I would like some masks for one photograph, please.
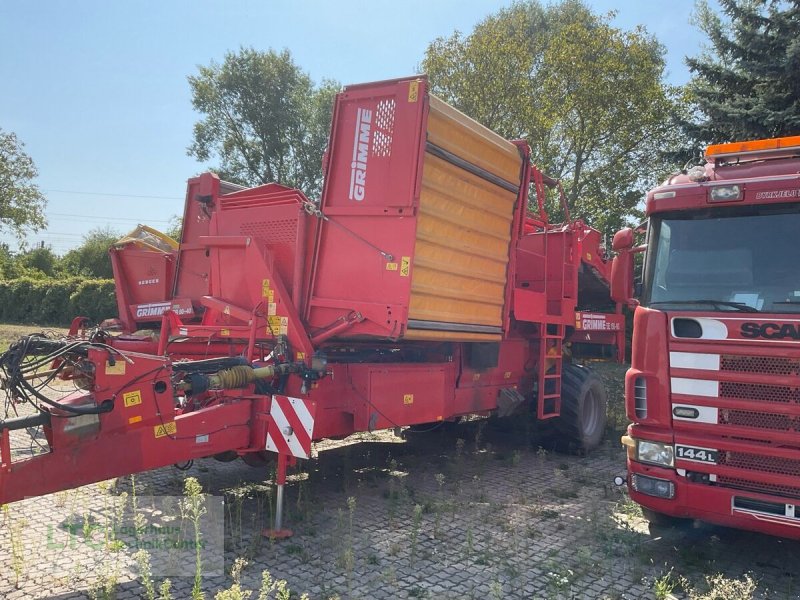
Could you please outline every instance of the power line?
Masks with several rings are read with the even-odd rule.
[[[118,221],[139,222],[143,219],[105,216],[97,215],[84,215],[68,213],[47,213],[47,217],[59,217],[66,220],[80,220],[85,219]],[[146,219],[150,222],[169,223],[169,220]]]
[[[103,192],[96,192],[52,189],[43,189],[42,191],[50,193],[59,193],[83,195],[105,196],[122,197],[128,198],[149,199],[183,200],[185,199],[181,197],[172,197],[149,195],[137,195]]]

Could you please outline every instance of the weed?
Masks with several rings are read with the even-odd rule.
[[[23,519],[13,519],[8,505],[2,505],[2,510],[5,524],[8,528],[11,545],[12,561],[12,567],[15,577],[15,587],[19,588],[25,564],[24,559],[24,545],[22,533],[27,525],[27,521]]]
[[[201,589],[202,579],[202,537],[200,525],[202,516],[206,514],[205,501],[201,486],[197,479],[193,477],[188,477],[184,483],[184,498],[182,502],[181,509],[184,516],[189,518],[193,528],[196,551],[195,562],[195,572],[194,583],[192,591],[192,600],[204,600],[204,594]]]
[[[481,451],[481,444],[483,437],[484,430],[486,425],[486,420],[479,421],[475,430],[474,447],[474,451],[477,453]]]
[[[705,576],[706,591],[701,593],[694,590],[689,590],[689,596],[691,600],[751,600],[758,584],[749,573],[745,574],[742,580],[728,578],[719,572],[715,574]]]
[[[242,557],[237,557],[231,569],[231,577],[233,581],[232,585],[226,590],[219,591],[215,596],[215,600],[246,600],[252,595],[252,591],[242,589],[241,584],[241,573],[247,565],[247,561]]]
[[[503,596],[503,592],[502,585],[499,581],[493,581],[490,587],[490,593],[492,598],[496,600],[502,600]]]
[[[547,563],[548,570],[546,575],[548,580],[548,588],[553,592],[562,592],[568,590],[571,586],[574,580],[575,575],[574,571],[568,568],[562,563],[552,560]]]
[[[417,544],[423,512],[423,507],[419,504],[415,504],[413,511],[413,519],[411,535],[411,552],[412,562],[414,559],[416,554]]]
[[[171,582],[169,579],[165,579],[160,586],[159,591],[159,600],[172,600],[171,589]]]
[[[656,600],[666,600],[672,596],[672,592],[676,589],[678,583],[675,577],[672,568],[668,572],[656,578],[653,583],[652,587]]]
[[[152,572],[149,553],[143,549],[136,552],[133,557],[138,567],[139,574],[139,578],[144,589],[144,597],[148,600],[155,600],[155,596],[156,592],[152,578]]]
[[[458,460],[463,456],[465,444],[465,440],[463,438],[459,438],[456,440],[456,444],[455,455]]]
[[[474,542],[472,528],[468,527],[467,529],[465,543],[466,556],[469,557],[474,553]]]

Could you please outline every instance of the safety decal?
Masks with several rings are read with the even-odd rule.
[[[401,260],[400,273],[401,277],[408,277],[410,273],[410,257],[404,255]]]
[[[136,406],[142,404],[142,398],[140,390],[135,390],[123,394],[123,403],[126,408]]]
[[[154,427],[154,432],[155,438],[159,438],[164,437],[170,435],[175,435],[177,432],[177,426],[175,421],[171,421],[162,425],[158,425]]]
[[[312,401],[280,395],[273,395],[270,412],[270,420],[267,433],[266,449],[281,454],[289,454],[299,458],[310,459],[316,404]]]

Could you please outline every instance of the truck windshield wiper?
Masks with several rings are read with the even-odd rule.
[[[665,305],[688,304],[697,304],[714,306],[718,308],[721,307],[730,307],[738,311],[751,313],[760,312],[758,309],[742,302],[736,302],[716,300],[706,299],[695,299],[693,300],[676,300],[651,302],[650,305]]]

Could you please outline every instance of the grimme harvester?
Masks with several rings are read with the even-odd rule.
[[[202,457],[241,458],[256,466],[276,452],[279,507],[287,466],[310,455],[312,441],[366,431],[453,420],[469,414],[510,414],[530,404],[540,420],[550,420],[559,438],[587,450],[600,442],[605,422],[605,393],[598,379],[583,367],[564,363],[563,344],[570,341],[606,344],[624,352],[624,321],[607,288],[611,269],[597,232],[578,221],[550,224],[544,205],[545,189],[559,186],[532,166],[525,142],[508,142],[429,93],[424,76],[346,87],[336,98],[321,200],[312,202],[297,190],[273,183],[246,190],[207,173],[188,181],[181,244],[143,226],[111,249],[120,318],[93,328],[79,317],[64,340],[31,334],[12,345],[0,360],[7,398],[6,419],[0,422],[0,504]],[[21,458],[12,454],[12,438],[41,427],[48,451]],[[43,389],[58,379],[73,382],[72,391],[57,398]],[[273,535],[281,533],[280,510]]]

